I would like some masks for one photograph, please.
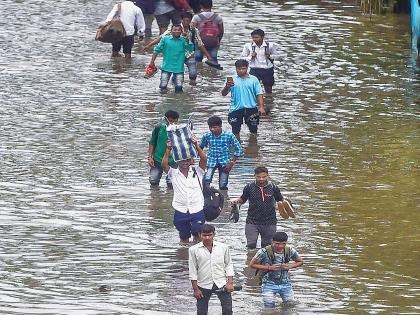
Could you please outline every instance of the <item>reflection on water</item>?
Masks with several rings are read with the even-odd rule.
[[[276,84],[269,115],[263,118],[258,139],[253,138],[244,130],[241,141],[246,152],[231,174],[228,199],[238,197],[247,181],[252,180],[255,164],[267,164],[272,178],[298,207],[297,219],[279,222],[278,228],[289,233],[290,240],[305,260],[305,266],[291,273],[298,304],[291,307],[278,307],[275,314],[344,313],[417,313],[419,296],[417,224],[420,218],[417,199],[418,106],[420,102],[419,64],[409,49],[408,16],[360,17],[356,7],[331,1],[215,2],[215,10],[224,13],[226,30],[220,57],[224,72],[199,64],[199,86],[186,86],[184,95],[157,93],[159,77],[143,80],[143,70],[151,55],[141,55],[142,44],[136,44],[133,61],[110,60],[110,46],[93,41],[95,27],[111,8],[113,1],[42,2],[5,0],[4,10],[15,17],[13,28],[3,26],[0,45],[6,53],[0,56],[1,85],[0,134],[0,254],[0,314],[194,314],[195,307],[188,278],[187,249],[177,244],[178,236],[172,225],[171,193],[162,181],[158,189],[148,188],[147,141],[152,129],[166,110],[175,108],[185,120],[189,113],[194,113],[195,132],[199,137],[207,130],[206,121],[211,114],[223,116],[225,129],[229,99],[219,95],[224,78],[233,72],[233,64],[253,28],[260,27],[266,30],[268,40],[279,43],[282,59],[276,70]],[[230,223],[228,206],[215,223],[218,239],[230,244],[235,265],[236,278],[244,284],[244,290],[234,293],[234,312],[240,314],[263,314],[259,289],[251,279],[252,273],[246,266],[252,254],[245,251],[244,221],[247,207],[243,206],[239,223]],[[218,314],[220,310],[218,299],[210,301],[210,313]],[[112,289],[104,294],[97,289],[105,284]]]

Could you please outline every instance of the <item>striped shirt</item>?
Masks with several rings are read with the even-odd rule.
[[[207,167],[214,167],[217,165],[226,166],[230,162],[231,154],[231,147],[235,148],[234,149],[234,156],[238,158],[243,154],[243,150],[239,142],[232,132],[222,130],[221,135],[216,136],[211,132],[205,133],[201,140],[200,145],[201,149],[202,148],[208,147],[207,158]]]

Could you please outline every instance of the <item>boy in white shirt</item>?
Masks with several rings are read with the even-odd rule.
[[[162,165],[163,169],[169,176],[171,180],[174,192],[172,205],[175,210],[173,222],[179,233],[181,243],[188,243],[192,234],[195,241],[198,241],[201,227],[205,222],[204,205],[204,199],[202,189],[202,181],[207,162],[207,156],[198,144],[197,139],[192,139],[192,142],[196,149],[200,158],[198,167],[194,167],[194,159],[189,159],[178,161],[178,168],[174,168],[170,167],[168,161],[172,148],[169,139],[167,143],[167,148],[162,160]]]
[[[257,29],[250,33],[253,41],[254,42],[245,44],[242,52],[241,57],[249,62],[250,71],[249,74],[256,76],[262,83],[264,87],[266,93],[272,93],[272,87],[274,84],[274,60],[278,59],[279,56],[277,52],[275,44],[264,40],[265,32],[261,29]]]

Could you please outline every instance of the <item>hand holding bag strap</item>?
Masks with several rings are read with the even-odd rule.
[[[202,192],[203,190],[203,188],[201,182],[194,166],[193,169],[194,176],[197,176],[197,179],[201,189]]]

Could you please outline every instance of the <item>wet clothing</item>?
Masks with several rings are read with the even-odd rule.
[[[203,210],[198,212],[192,213],[187,212],[185,213],[175,210],[173,219],[173,223],[176,228],[179,232],[179,238],[183,240],[190,239],[191,235],[198,236],[202,226],[205,222],[205,214]]]
[[[168,174],[173,186],[174,192],[172,205],[174,209],[183,213],[195,213],[203,210],[204,204],[204,199],[202,191],[200,184],[202,180],[205,171],[198,166],[194,166],[196,173],[194,173],[193,166],[190,166],[188,175],[186,178],[179,169],[175,169],[170,167]]]
[[[212,289],[214,283],[218,288],[222,288],[227,282],[229,277],[234,275],[233,263],[230,254],[229,247],[226,245],[217,241],[213,241],[213,247],[211,252],[206,248],[202,242],[192,246],[189,250],[189,276],[190,280],[197,280],[198,286],[208,289]]]
[[[121,6],[120,19],[124,27],[127,36],[134,35],[135,31],[135,26],[139,34],[144,34],[145,28],[145,24],[143,14],[140,8],[135,5],[132,1],[122,1]],[[111,21],[114,17],[118,9],[118,4],[116,4],[111,11],[107,17],[105,22]]]
[[[266,225],[252,224],[246,223],[245,226],[245,233],[247,241],[247,248],[252,249],[256,248],[257,244],[258,237],[260,234],[261,238],[261,247],[264,247],[270,245],[272,241],[273,237],[276,232],[276,225]]]
[[[134,35],[130,35],[132,36],[127,36],[122,39],[122,40],[118,42],[112,43],[112,51],[115,52],[120,52],[122,46],[123,50],[123,53],[126,54],[131,54],[132,48],[134,45]]]
[[[153,48],[153,54],[163,53],[163,63],[161,69],[167,72],[174,73],[184,73],[185,51],[193,51],[193,43],[185,41],[185,39],[181,36],[178,38],[173,37],[172,35],[168,35],[161,38],[160,43]]]
[[[290,283],[286,284],[277,284],[270,282],[265,282],[261,287],[263,301],[264,307],[269,308],[275,308],[275,294],[279,294],[282,299],[283,302],[292,302],[294,299],[294,294],[293,289]]]
[[[190,280],[195,280],[204,297],[200,299],[197,299],[197,315],[207,315],[208,309],[208,303],[212,294],[216,293],[222,305],[222,315],[232,315],[232,300],[231,293],[225,291],[215,292],[218,289],[222,288],[227,282],[229,277],[234,277],[234,272],[233,265],[228,245],[215,241],[213,241],[213,245],[211,253],[201,242],[189,248],[189,276]]]
[[[232,297],[230,292],[222,291],[221,292],[217,291],[217,287],[215,284],[212,289],[207,289],[199,287],[203,295],[203,298],[197,300],[196,304],[197,308],[197,315],[208,315],[208,304],[212,294],[216,293],[221,303],[222,309],[222,315],[233,315],[232,306]]]
[[[258,186],[255,181],[247,184],[243,190],[242,196],[240,197],[244,202],[248,200],[249,204],[248,213],[246,221],[247,224],[268,225],[276,225],[277,221],[276,214],[276,202],[283,201],[283,197],[278,187],[269,181],[266,186],[262,187]]]
[[[248,127],[250,132],[256,134],[258,130],[259,121],[260,119],[258,109],[257,107],[249,109],[247,108],[235,111],[228,114],[228,121],[232,128],[232,132],[235,134],[240,134],[241,126],[244,122]]]
[[[200,143],[200,147],[204,149],[205,147],[209,147],[207,154],[207,167],[214,167],[218,164],[225,166],[230,162],[231,154],[231,148],[235,149],[233,155],[238,158],[243,154],[243,150],[239,142],[232,132],[222,130],[221,134],[217,136],[210,132],[206,132],[203,136]]]
[[[233,77],[234,82],[234,86],[230,87],[231,98],[231,102],[229,110],[229,113],[242,109],[247,108],[255,108],[258,106],[257,99],[257,95],[262,95],[263,93],[261,86],[258,79],[252,75],[247,75],[246,77],[242,78],[237,75]]]
[[[160,164],[166,151],[167,147],[167,139],[168,141],[166,129],[166,124],[161,124],[160,126],[156,126],[153,130],[151,136],[148,143],[154,146],[153,159]],[[172,155],[170,155],[168,161],[169,165],[173,165],[174,161]]]
[[[286,258],[284,251],[278,253],[273,250],[274,256],[274,263],[269,257],[266,249],[264,248],[259,249],[255,255],[254,258],[260,261],[260,264],[264,265],[283,264],[287,263],[290,261],[295,261],[299,256],[296,250],[291,246],[287,245],[290,249],[289,259]],[[266,273],[263,278],[262,281],[263,284],[268,282],[276,284],[290,284],[290,276],[288,270],[278,270],[276,271],[271,271]]]
[[[249,72],[252,75],[256,77],[257,77],[257,79],[261,81],[264,86],[272,87],[273,86],[275,82],[274,77],[274,68],[267,68],[269,69],[261,68],[251,68]]]
[[[198,29],[195,27],[191,25],[188,29],[185,29],[181,23],[182,31],[182,33],[187,33],[190,41],[194,44],[194,47],[200,47],[204,46],[203,42],[202,42],[200,34]],[[164,36],[171,35],[171,31],[172,30],[168,29],[159,37],[161,38]],[[185,52],[185,57],[188,58],[194,54],[194,51],[188,51],[190,50],[186,51]]]
[[[241,59],[248,60],[250,69],[256,68],[263,69],[269,69],[274,67],[273,61],[279,58],[275,44],[264,40],[260,47],[254,42],[245,44],[241,55]],[[254,58],[250,57],[254,51],[258,55]],[[270,53],[270,58],[267,59],[266,52]]]
[[[175,25],[181,24],[181,21],[180,12],[173,7],[168,0],[157,0],[156,3],[156,8],[154,13],[157,23],[159,27],[164,27],[166,28],[170,23],[172,20],[172,24]]]
[[[187,66],[189,74],[189,79],[192,80],[196,80],[197,76],[197,66],[196,61],[194,57],[194,50],[190,51],[191,50],[186,50],[185,53],[185,63]],[[194,47],[200,47],[204,45],[201,39],[198,29],[191,25],[188,29],[185,29],[181,23],[183,33],[187,33],[189,38],[190,42],[194,44]],[[168,29],[160,36],[161,38],[164,36],[171,35],[171,31],[172,30]]]

